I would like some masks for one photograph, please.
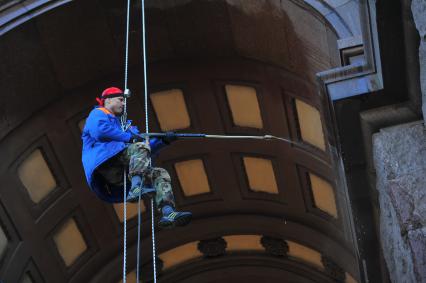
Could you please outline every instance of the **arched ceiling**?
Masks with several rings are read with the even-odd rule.
[[[343,194],[336,185],[330,157],[328,125],[323,124],[323,109],[314,84],[316,72],[338,66],[336,34],[324,19],[311,8],[285,0],[278,9],[274,1],[265,1],[252,10],[222,1],[198,1],[172,7],[149,7],[147,11],[150,93],[150,121],[152,131],[175,130],[224,134],[273,134],[298,141],[297,147],[281,142],[247,141],[179,141],[163,151],[156,162],[170,171],[179,207],[194,212],[194,222],[186,228],[158,232],[158,254],[163,264],[162,280],[173,283],[178,276],[187,282],[213,282],[222,271],[230,278],[241,279],[245,261],[254,280],[272,268],[271,281],[288,275],[291,282],[331,282],[336,274],[348,282],[357,278],[356,260],[346,222],[347,213]],[[50,11],[23,24],[0,37],[2,101],[7,101],[0,112],[0,151],[3,161],[0,167],[0,211],[4,248],[0,245],[0,256],[3,263],[0,274],[13,282],[29,277],[36,282],[117,282],[120,276],[122,226],[119,206],[102,203],[87,189],[80,164],[80,128],[100,89],[110,85],[121,85],[123,80],[124,4],[113,1],[75,1]],[[129,104],[130,115],[138,125],[143,125],[140,41],[140,29],[136,27],[131,30],[130,85],[134,95]],[[143,265],[149,266],[149,214],[143,213]],[[130,257],[135,255],[136,218],[129,220]],[[214,256],[199,247],[205,243],[220,251]],[[132,23],[138,23],[138,7],[133,7]],[[273,254],[265,239],[272,239]],[[135,206],[130,206],[130,217],[135,215]],[[134,269],[134,261],[129,259],[129,271]],[[171,109],[169,98],[176,102]]]
[[[361,36],[361,24],[359,20],[359,3],[354,0],[341,0],[337,1],[329,0],[304,0],[302,1],[314,9],[328,21],[334,29],[340,39],[347,39],[351,37],[356,37]],[[27,0],[18,1],[8,0],[2,0],[0,3],[0,13],[2,20],[0,23],[0,34],[5,33],[26,21],[50,10],[70,2],[70,0],[56,0],[52,1],[42,0],[31,1]],[[148,7],[155,7],[163,9],[186,4],[193,0],[172,1],[166,0],[160,0],[158,1],[147,1]],[[241,0],[226,0],[229,4],[238,6],[242,4]],[[264,2],[259,1],[254,5],[250,3],[245,7],[255,7]],[[278,1],[274,4],[278,7]]]
[[[19,27],[15,31],[4,35],[0,47],[1,53],[4,57],[1,82],[4,87],[4,93],[10,94],[9,105],[2,115],[5,122],[0,125],[1,135],[5,135],[8,131],[21,122],[19,117],[27,117],[47,104],[70,92],[91,82],[122,73],[124,62],[124,34],[125,6],[116,2],[103,2],[102,7],[95,1],[86,2],[76,1],[58,8]],[[248,14],[222,1],[207,1],[204,5],[191,4],[180,6],[173,11],[154,9],[148,13],[148,54],[152,61],[196,59],[240,56],[262,61],[283,67],[312,81],[315,81],[315,73],[337,65],[336,37],[326,23],[318,16],[311,16],[310,12],[302,9],[297,5],[287,2],[289,12],[275,12],[274,7],[265,3],[258,14]],[[136,7],[132,20],[133,26],[131,35],[130,64],[136,68],[141,62],[140,41],[140,29]],[[21,101],[31,99],[33,93],[45,94],[29,105],[22,105]],[[23,84],[7,83],[25,76],[27,83]],[[274,17],[266,16],[273,12]]]

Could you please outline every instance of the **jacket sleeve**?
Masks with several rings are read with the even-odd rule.
[[[99,141],[117,141],[128,142],[131,137],[131,133],[122,131],[118,124],[114,123],[108,116],[108,115],[103,113],[99,111],[98,113],[92,113],[88,119],[88,125],[87,129],[93,138]]]
[[[137,126],[133,126],[131,125],[127,130],[127,132],[130,132],[132,134],[138,134],[136,135],[140,134],[140,132]],[[131,120],[129,120],[130,125],[131,124]]]

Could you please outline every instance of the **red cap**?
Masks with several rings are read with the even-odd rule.
[[[101,97],[96,99],[99,105],[100,106],[104,106],[104,102],[106,98],[110,98],[124,96],[124,94],[122,90],[116,87],[109,87],[103,91]]]

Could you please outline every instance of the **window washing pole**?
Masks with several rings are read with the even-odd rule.
[[[220,139],[245,139],[268,140],[278,140],[283,141],[287,143],[294,144],[298,144],[298,142],[292,141],[288,139],[271,135],[255,136],[232,135],[216,135],[197,133],[148,133],[144,134],[140,134],[143,138],[158,137],[164,137],[171,136],[179,138],[197,138]]]

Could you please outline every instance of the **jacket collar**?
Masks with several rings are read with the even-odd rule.
[[[104,107],[99,107],[96,109],[100,110],[106,114],[111,114],[109,115],[116,116],[106,108]]]

